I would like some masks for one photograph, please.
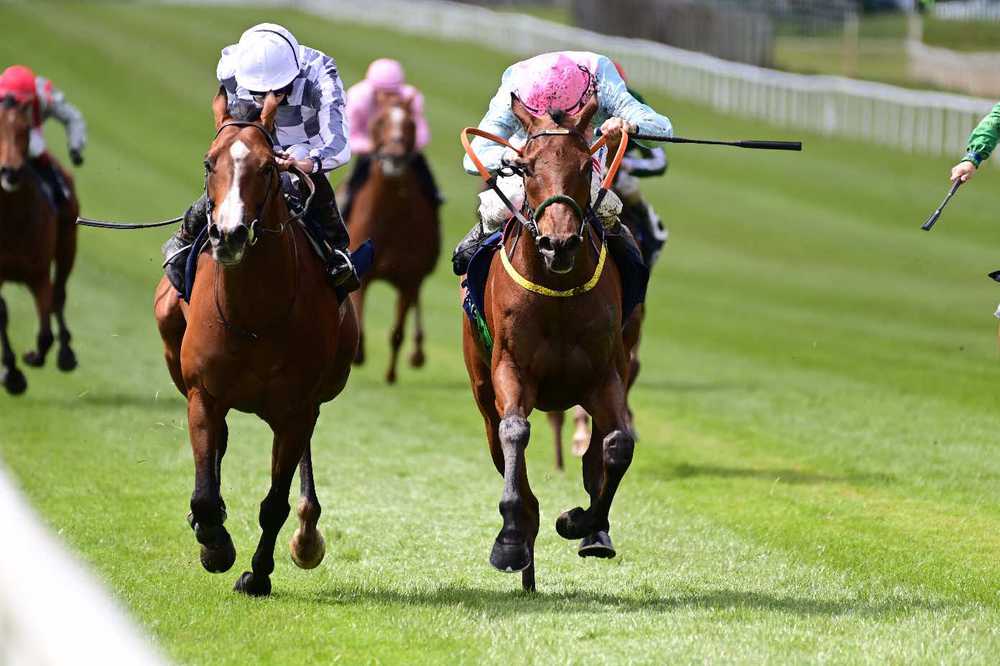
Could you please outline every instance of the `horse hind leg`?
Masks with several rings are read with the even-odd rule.
[[[404,339],[406,317],[416,298],[415,288],[407,287],[399,290],[396,303],[395,322],[390,335],[390,359],[386,377],[387,383],[392,384],[396,382],[397,378],[396,370],[398,361],[398,355]]]
[[[187,391],[182,372],[180,358],[181,346],[186,330],[186,322],[180,303],[180,296],[164,276],[157,287],[154,298],[154,314],[159,332],[164,345],[164,357],[168,370],[175,385],[183,396],[187,397]]]
[[[68,279],[74,265],[76,252],[76,228],[74,215],[72,220],[61,220],[57,242],[55,261],[55,273],[53,293],[53,311],[55,315],[58,327],[58,347],[57,366],[61,371],[66,372],[74,370],[77,366],[77,358],[71,346],[72,336],[66,323],[65,310]]]
[[[289,543],[292,561],[301,569],[313,569],[321,563],[325,554],[325,541],[317,526],[321,513],[321,507],[316,495],[311,456],[311,445],[307,445],[299,464],[300,486],[300,500],[297,511],[300,524]]]
[[[364,303],[368,282],[363,280],[361,288],[350,294],[356,313],[359,331],[357,347],[353,361],[353,365],[363,365],[365,361],[364,321],[363,319]]]
[[[10,395],[20,395],[24,393],[27,387],[26,377],[16,365],[17,360],[10,343],[8,335],[8,328],[9,318],[6,303],[0,296],[0,347],[2,347],[2,355],[0,359],[2,363],[2,382],[5,389]]]
[[[562,411],[554,411],[547,414],[548,421],[553,431],[553,439],[555,458],[555,466],[557,470],[564,470],[564,465],[562,439],[562,432],[565,420],[565,413]]]
[[[252,570],[243,573],[234,586],[235,591],[252,596],[268,596],[271,591],[270,577],[274,569],[274,550],[278,534],[290,512],[288,497],[296,466],[300,463],[309,444],[318,414],[318,408],[314,407],[308,412],[294,414],[279,425],[273,425],[274,439],[272,454],[272,473],[270,490],[260,505],[259,522],[262,533],[252,560]]]
[[[24,354],[23,359],[26,364],[32,367],[42,367],[54,340],[51,328],[51,321],[53,290],[51,282],[47,274],[43,279],[38,280],[30,286],[35,303],[39,322],[39,329],[36,339],[36,349]]]
[[[419,295],[417,291],[413,304],[415,329],[414,332],[414,349],[409,360],[411,367],[416,368],[422,368],[427,360],[424,351],[424,339],[425,335],[424,331],[422,315],[422,307]]]
[[[587,450],[591,439],[591,431],[589,423],[589,417],[586,411],[580,406],[574,407],[574,419],[573,454],[578,457],[582,457]]]

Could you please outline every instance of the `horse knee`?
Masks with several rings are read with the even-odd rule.
[[[605,465],[609,470],[620,472],[624,472],[629,466],[632,460],[634,445],[634,440],[632,436],[623,431],[618,430],[613,432],[606,437],[603,442],[603,457]]]
[[[264,530],[276,530],[284,524],[290,512],[290,507],[287,501],[269,495],[260,503],[259,521],[260,527]]]
[[[499,425],[499,436],[503,444],[510,444],[519,447],[526,448],[529,442],[530,434],[530,424],[526,418],[518,416],[511,416],[503,418]]]

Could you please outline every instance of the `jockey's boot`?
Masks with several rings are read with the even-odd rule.
[[[327,258],[327,272],[329,280],[334,286],[344,288],[348,293],[360,288],[360,280],[348,252],[350,238],[344,221],[337,206],[332,186],[324,173],[310,175],[316,187],[315,194],[303,221],[314,228],[321,229],[331,251]]]
[[[68,200],[70,195],[69,187],[55,163],[46,153],[39,157],[32,160],[31,164],[41,180],[44,188],[49,194],[53,203],[58,211]]]
[[[203,193],[188,209],[177,232],[166,241],[162,247],[164,258],[163,268],[167,279],[178,292],[184,293],[186,264],[192,246],[198,235],[208,222],[209,202],[207,195]]]
[[[343,195],[342,200],[342,218],[346,221],[350,219],[352,204],[356,193],[367,180],[370,173],[371,161],[371,156],[368,154],[359,154],[356,159],[354,166],[342,190]]]
[[[441,206],[444,202],[444,198],[437,186],[436,181],[425,157],[422,152],[418,152],[413,156],[412,166],[416,175],[422,191],[433,204],[436,208]]]
[[[476,224],[464,238],[459,243],[454,251],[452,259],[454,273],[458,276],[466,275],[470,261],[484,241],[492,233],[485,229],[484,225],[481,222]]]
[[[634,236],[626,225],[619,221],[612,226],[605,229],[605,237],[608,247],[612,254],[616,254],[620,252],[626,252],[642,260],[642,253],[638,244]]]

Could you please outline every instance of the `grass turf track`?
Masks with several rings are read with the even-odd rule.
[[[397,387],[382,384],[391,292],[376,288],[368,312],[370,365],[355,371],[343,397],[325,409],[313,443],[328,559],[315,572],[298,571],[286,555],[292,522],[280,536],[272,599],[248,600],[229,591],[258,539],[257,508],[267,489],[270,434],[257,419],[234,414],[222,485],[239,558],[232,572],[212,577],[198,565],[196,541],[184,520],[193,479],[183,408],[163,365],[150,307],[164,233],[84,231],[68,309],[82,366],[71,376],[32,370],[27,397],[0,397],[1,456],[50,525],[87,560],[169,655],[181,663],[366,663],[991,662],[999,647],[1000,528],[996,336],[991,313],[1000,291],[983,277],[995,264],[997,176],[990,168],[959,194],[932,235],[917,228],[946,190],[947,162],[807,134],[803,155],[677,147],[668,177],[645,188],[671,228],[671,242],[655,272],[643,345],[643,372],[632,398],[642,438],[611,515],[619,557],[611,562],[583,560],[551,527],[558,512],[585,499],[575,459],[565,474],[554,473],[546,421],[537,414],[528,468],[544,514],[537,549],[539,594],[519,594],[519,579],[492,571],[486,557],[501,520],[495,508],[501,491],[462,366],[455,284],[445,257],[425,291],[429,368],[403,371]],[[209,104],[218,49],[255,21],[279,19],[308,44],[333,52],[350,84],[374,56],[397,56],[425,95],[435,138],[429,155],[446,192],[445,244],[451,246],[470,223],[475,180],[460,173],[457,129],[477,122],[508,55],[265,10],[34,3],[2,6],[0,62],[26,61],[54,80],[86,114],[92,142],[78,180],[86,215],[145,220],[175,215],[198,193],[201,157],[212,136]],[[791,134],[644,91],[686,137],[787,138]],[[7,285],[19,352],[34,339],[34,316],[25,290]],[[62,131],[54,126],[49,140],[62,155]]]

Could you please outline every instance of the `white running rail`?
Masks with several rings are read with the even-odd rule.
[[[62,666],[72,664],[98,664],[140,666],[161,666],[166,662],[151,649],[148,642],[90,574],[71,557],[28,506],[0,465],[0,534],[4,535],[0,555],[0,666]]]
[[[937,3],[934,8],[934,17],[947,20],[970,21],[1000,21],[1000,3],[995,0],[968,0],[961,2]]]
[[[443,0],[287,0],[268,4],[292,6],[323,16],[449,40],[467,41],[520,55],[563,49],[592,50],[619,59],[639,88],[655,88],[672,96],[706,104],[719,111],[761,119],[783,128],[798,129],[865,141],[914,152],[962,156],[970,130],[994,105],[991,100],[961,95],[909,89],[841,77],[800,75],[736,63],[648,41],[608,36],[520,14],[500,12]]]

